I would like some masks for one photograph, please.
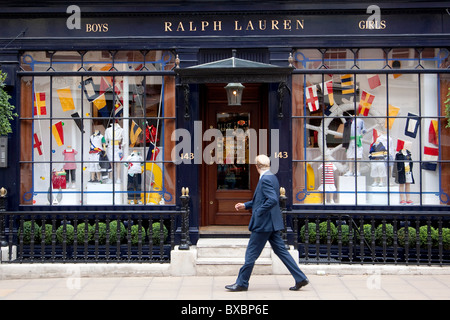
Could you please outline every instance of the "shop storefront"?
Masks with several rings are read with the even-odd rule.
[[[159,3],[115,6],[94,1],[67,9],[69,5],[29,6],[27,1],[20,7],[4,7],[1,14],[0,68],[8,74],[7,88],[20,116],[12,122],[13,133],[8,136],[7,163],[0,170],[2,185],[8,192],[7,211],[100,210],[107,212],[158,210],[180,206],[181,187],[189,187],[191,199],[189,225],[193,241],[198,238],[199,227],[213,225],[247,225],[251,213],[235,213],[234,202],[251,198],[258,179],[252,160],[258,152],[269,155],[281,185],[286,189],[287,209],[394,210],[447,210],[450,200],[450,148],[445,105],[450,88],[450,16],[443,1],[423,2],[381,3],[378,7],[366,2],[340,4],[308,2],[288,5],[281,1],[258,3],[221,1],[219,6],[194,1],[187,6]],[[225,85],[241,84],[243,88],[240,104],[228,101]]]

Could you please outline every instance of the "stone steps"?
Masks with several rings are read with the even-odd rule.
[[[237,275],[241,266],[243,265],[245,258],[245,253],[249,239],[241,238],[200,238],[197,243],[196,248],[197,249],[196,266],[197,275]],[[272,251],[269,244],[267,243],[260,256],[256,262],[253,270],[253,274],[272,274],[273,268]]]

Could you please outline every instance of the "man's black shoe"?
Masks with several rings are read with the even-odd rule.
[[[289,290],[296,291],[303,287],[303,286],[307,286],[305,285],[309,284],[309,280],[307,279],[304,280],[296,283],[295,286],[289,288]]]
[[[246,287],[240,286],[236,283],[231,285],[226,285],[225,288],[229,290],[235,292],[242,291],[246,291],[249,289]]]

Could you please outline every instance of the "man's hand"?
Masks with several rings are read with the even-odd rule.
[[[237,203],[235,206],[236,211],[238,211],[242,209],[245,209],[245,204],[243,203]]]

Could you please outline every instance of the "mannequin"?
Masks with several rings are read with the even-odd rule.
[[[71,183],[71,188],[75,188],[76,172],[76,163],[74,163],[75,159],[75,156],[78,152],[69,145],[67,145],[65,150],[62,153],[66,162],[63,167],[68,174],[68,177],[66,177]]]
[[[90,137],[90,146],[89,157],[88,170],[91,174],[91,179],[87,182],[101,182],[101,172],[102,168],[100,166],[99,162],[100,152],[106,149],[106,142],[104,137],[99,130],[95,130],[95,131]]]
[[[412,171],[413,169],[413,164],[410,150],[402,149],[396,154],[395,158],[396,162],[394,164],[393,175],[395,179],[395,182],[399,184],[400,198],[400,204],[413,204],[413,202],[410,198],[410,185],[414,183],[414,179]]]
[[[141,188],[142,178],[141,180],[142,171],[143,159],[139,152],[133,149],[133,152],[126,158],[127,163],[123,164],[128,167],[128,177],[127,187],[128,195],[128,204],[135,204],[137,199],[137,204],[142,204],[141,197]]]
[[[121,183],[121,167],[119,162],[123,159],[122,143],[123,137],[123,130],[117,121],[105,130],[105,136],[106,142],[108,146],[107,149],[107,154],[110,162],[114,162],[114,169],[113,178],[115,174],[116,183]]]
[[[362,142],[362,137],[366,132],[364,121],[361,118],[353,116],[344,125],[343,141],[343,145],[347,150],[347,159],[353,160],[349,162],[349,170],[343,176],[351,176],[355,175],[354,165],[355,155],[355,147],[356,149],[356,156],[358,160],[361,160],[363,151]],[[360,162],[358,161],[356,165],[356,175],[359,176],[360,174]],[[354,121],[356,118],[356,126]]]
[[[319,166],[319,171],[323,173],[322,175],[322,179],[321,184],[318,189],[318,190],[322,191],[325,190],[326,194],[326,203],[333,204],[334,204],[333,193],[337,190],[335,185],[334,172],[336,170],[337,170],[336,166],[326,158],[327,162],[324,163]]]
[[[387,163],[388,153],[386,148],[387,144],[386,135],[379,135],[376,140],[372,145],[369,151],[369,159],[373,161],[371,161],[371,177],[375,179],[371,187],[382,187],[386,186],[385,179],[387,176]]]

